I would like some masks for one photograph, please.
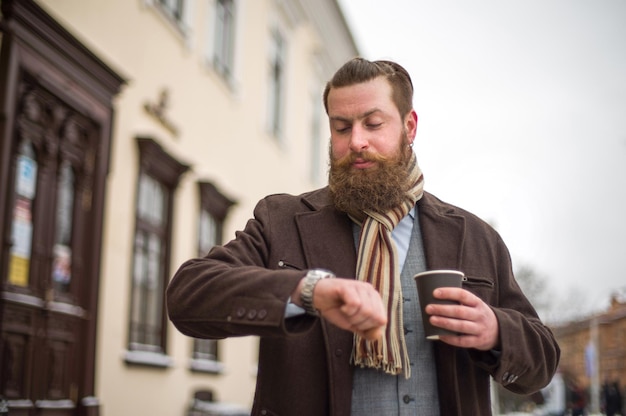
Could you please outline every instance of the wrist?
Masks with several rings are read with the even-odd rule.
[[[300,291],[300,302],[302,307],[308,315],[319,316],[319,312],[314,305],[314,291],[317,284],[320,280],[327,278],[334,278],[335,276],[332,272],[322,269],[310,269],[303,279]]]

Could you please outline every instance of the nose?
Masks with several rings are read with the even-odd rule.
[[[369,141],[366,133],[363,129],[357,126],[353,126],[350,141],[350,149],[354,152],[361,152],[368,149],[369,145]]]

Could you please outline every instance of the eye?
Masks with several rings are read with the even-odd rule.
[[[365,119],[363,123],[364,127],[371,130],[374,130],[379,128],[383,125],[384,121],[381,117],[377,116],[370,116]]]
[[[334,127],[334,130],[339,133],[342,134],[347,132],[350,131],[351,127],[352,126],[348,125],[342,124],[343,125],[338,125]]]

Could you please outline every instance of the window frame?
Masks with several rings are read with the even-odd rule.
[[[139,150],[139,169],[137,179],[135,210],[135,228],[133,234],[133,244],[130,277],[130,296],[128,322],[128,348],[125,359],[128,364],[140,364],[161,367],[171,366],[171,361],[167,356],[167,315],[165,305],[165,291],[169,278],[171,258],[172,224],[174,216],[174,210],[175,192],[181,177],[190,167],[178,161],[171,156],[152,138],[138,137],[137,142]],[[156,319],[161,325],[158,344],[148,344],[135,341],[133,331],[133,316],[137,306],[134,299],[135,289],[135,265],[137,250],[136,241],[139,231],[156,232],[162,234],[161,245],[160,277],[161,281],[159,286],[161,303],[160,312],[161,316]],[[153,225],[144,224],[143,220],[139,218],[139,200],[140,182],[143,174],[159,183],[164,191],[163,224],[160,230],[155,230]]]
[[[278,26],[274,26],[270,31],[269,36],[268,52],[267,61],[268,65],[267,102],[267,125],[268,133],[279,142],[281,142],[283,134],[285,116],[284,114],[286,94],[286,77],[287,55],[287,38]]]
[[[186,27],[185,14],[189,5],[187,0],[152,0],[155,6],[171,21],[180,29],[184,32]]]
[[[143,0],[144,4],[155,11],[158,16],[165,22],[181,37],[187,48],[191,49],[193,45],[192,42],[192,20],[194,9],[194,0]],[[169,4],[172,2],[176,4]]]
[[[203,214],[208,215],[214,222],[213,246],[222,243],[223,239],[223,228],[225,219],[229,211],[236,202],[223,195],[213,183],[204,181],[198,181],[198,187],[200,198],[200,206],[198,218],[198,256],[205,256],[210,248],[202,245],[204,238],[202,234],[202,218]],[[224,366],[220,359],[220,349],[218,340],[203,339],[193,338],[190,366],[190,369],[195,372],[202,372],[218,374],[223,372]],[[198,351],[209,345],[209,349],[214,349],[214,358],[203,357],[203,352]]]
[[[237,9],[235,0],[215,0],[214,13],[214,28],[212,45],[213,49],[210,60],[215,71],[230,83],[233,79],[235,54],[235,45]]]

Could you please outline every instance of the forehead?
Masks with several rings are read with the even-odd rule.
[[[382,112],[389,113],[397,113],[397,109],[392,99],[392,88],[388,81],[382,77],[378,77],[369,81],[348,86],[330,89],[328,96],[328,107],[329,117],[355,117],[355,116],[368,113],[375,109]]]

